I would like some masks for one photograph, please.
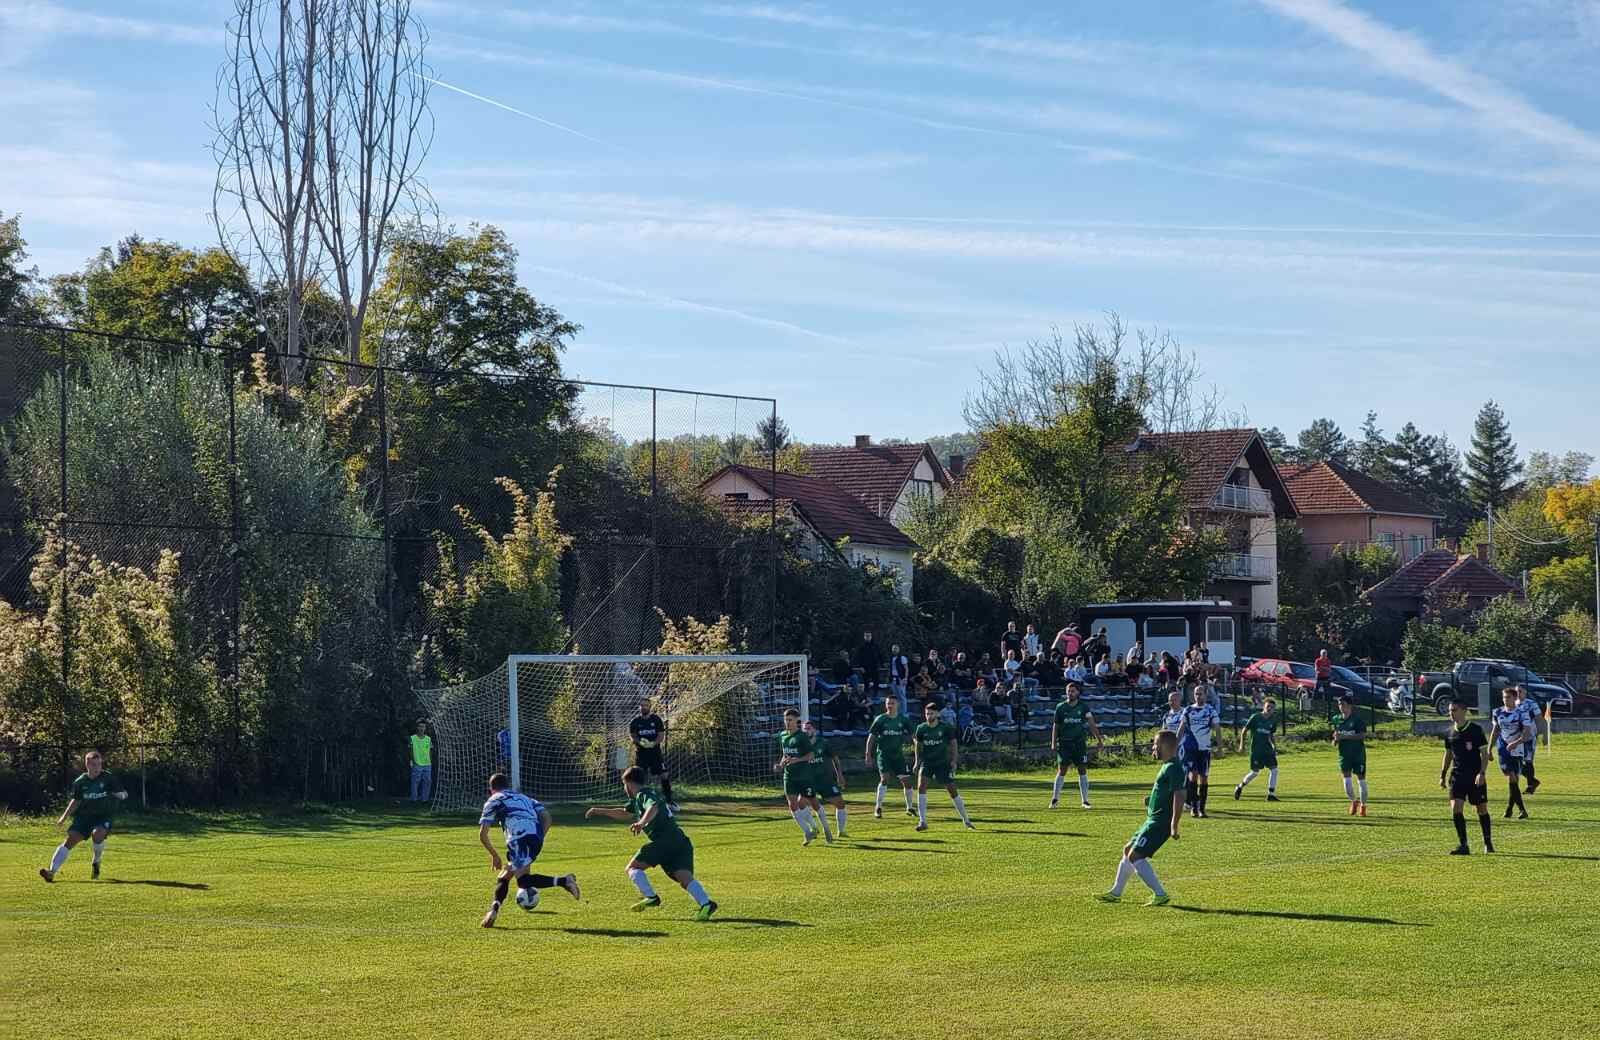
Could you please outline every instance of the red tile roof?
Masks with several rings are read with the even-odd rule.
[[[1279,470],[1301,514],[1345,514],[1362,513],[1439,518],[1439,514],[1401,490],[1359,471],[1335,462],[1325,461],[1285,466]]]
[[[846,537],[855,543],[901,549],[915,549],[917,544],[893,525],[870,510],[862,503],[829,480],[779,471],[776,475],[776,494],[782,511],[785,502],[830,544]],[[733,471],[769,494],[773,494],[773,475],[771,471],[730,464],[702,483],[702,489],[725,473]],[[730,503],[722,507],[743,515],[763,515],[757,511],[768,505],[763,501],[723,500]]]
[[[1422,553],[1404,565],[1387,579],[1368,590],[1368,596],[1374,599],[1439,599],[1462,595],[1471,600],[1487,600],[1511,593],[1520,595],[1520,585],[1473,555],[1458,557],[1452,550],[1441,548]]]
[[[889,516],[919,462],[926,454],[936,475],[936,481],[948,489],[951,483],[943,468],[926,444],[871,445],[859,447],[814,448],[806,452],[805,459],[812,476],[827,480],[859,500],[880,518]]]
[[[1252,427],[1213,430],[1163,433],[1142,433],[1129,449],[1134,452],[1146,450],[1170,450],[1176,452],[1187,469],[1182,491],[1191,509],[1211,509],[1222,485],[1239,463],[1243,462],[1256,473],[1258,480],[1273,497],[1278,516],[1282,518],[1295,516],[1294,504],[1264,445],[1259,444],[1259,432]],[[1256,457],[1246,459],[1247,450]]]

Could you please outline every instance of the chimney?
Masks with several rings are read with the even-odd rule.
[[[1481,562],[1487,563],[1489,558],[1489,547],[1487,543],[1483,542],[1478,542],[1475,547],[1477,559]]]
[[[871,447],[871,439],[870,435],[863,435],[855,435],[854,442],[855,448],[860,449]]]
[[[957,453],[953,453],[948,456],[947,471],[952,478],[958,479],[964,475],[965,465],[965,455]]]

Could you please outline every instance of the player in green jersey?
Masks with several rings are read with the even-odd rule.
[[[1338,697],[1339,716],[1335,721],[1332,742],[1338,750],[1339,769],[1343,777],[1344,789],[1350,801],[1349,815],[1367,816],[1368,788],[1366,778],[1365,722],[1356,711],[1353,699],[1347,694]],[[1352,775],[1358,784],[1358,788],[1352,784]]]
[[[658,867],[687,891],[699,906],[697,921],[709,921],[718,908],[694,876],[694,852],[692,844],[675,820],[675,813],[662,794],[646,786],[647,774],[640,766],[631,766],[622,773],[622,782],[629,801],[623,808],[590,807],[585,818],[603,817],[630,823],[630,832],[644,835],[647,840],[629,862],[625,872],[643,897],[631,909],[638,911],[659,907],[661,903],[646,874],[649,868]]]
[[[838,838],[846,838],[847,810],[843,794],[845,782],[839,761],[812,720],[806,720],[802,729],[811,740],[813,749],[812,780],[808,802],[826,829],[826,814],[824,804],[832,807],[835,811]]]
[[[966,829],[974,829],[954,780],[957,757],[957,732],[954,726],[940,720],[940,705],[936,700],[930,699],[924,705],[925,722],[917,727],[913,734],[914,764],[918,779],[918,823],[915,829],[922,832],[927,829],[927,791],[930,779],[944,785]]]
[[[773,767],[774,772],[781,772],[785,798],[791,814],[804,834],[803,845],[810,845],[816,836],[810,820],[815,817],[828,835],[828,842],[832,841],[831,831],[827,830],[826,821],[815,815],[807,802],[807,795],[811,785],[811,764],[815,759],[810,739],[801,728],[799,710],[791,708],[784,712],[784,730],[778,737],[780,757]]]
[[[1273,736],[1277,723],[1275,699],[1269,697],[1263,703],[1261,711],[1253,714],[1246,721],[1238,739],[1238,750],[1242,751],[1247,734],[1251,743],[1249,770],[1234,790],[1234,800],[1240,799],[1244,788],[1264,770],[1268,770],[1269,781],[1267,801],[1274,802],[1279,801],[1275,793],[1279,769]]]
[[[111,773],[104,770],[102,754],[98,751],[92,751],[85,755],[85,772],[74,781],[70,801],[57,821],[58,827],[72,817],[65,840],[55,851],[50,866],[39,870],[39,876],[46,882],[52,882],[74,847],[88,837],[92,844],[91,878],[99,878],[105,842],[112,825],[117,804],[129,797],[123,786]]]
[[[1051,731],[1051,749],[1057,757],[1058,766],[1049,808],[1057,808],[1067,768],[1071,765],[1076,767],[1082,808],[1090,809],[1089,786],[1086,772],[1088,759],[1086,730],[1095,736],[1099,751],[1104,752],[1104,739],[1093,713],[1081,699],[1081,686],[1074,682],[1066,686],[1066,698],[1056,706]]]
[[[876,767],[880,780],[877,787],[874,816],[881,819],[888,784],[892,778],[897,778],[902,787],[907,816],[915,816],[911,783],[911,772],[904,758],[904,742],[913,734],[914,722],[900,714],[899,700],[891,694],[885,698],[883,713],[874,718],[869,728],[864,757],[866,762]]]
[[[1152,754],[1162,765],[1147,799],[1147,819],[1124,848],[1112,888],[1096,897],[1105,902],[1118,902],[1129,879],[1136,872],[1153,893],[1146,906],[1163,906],[1170,901],[1149,861],[1168,839],[1178,840],[1185,794],[1186,773],[1177,759],[1178,738],[1176,734],[1165,730],[1157,732],[1152,742]]]

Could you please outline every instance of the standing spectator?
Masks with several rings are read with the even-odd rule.
[[[1323,647],[1314,662],[1316,678],[1314,693],[1318,696],[1327,696],[1331,691],[1332,662],[1327,649]]]
[[[1061,654],[1064,660],[1070,660],[1078,655],[1083,643],[1083,638],[1079,633],[1075,624],[1069,624],[1058,631],[1052,643],[1052,650]]]
[[[863,633],[863,641],[857,653],[856,665],[861,671],[869,698],[876,696],[881,680],[881,670],[884,664],[881,646],[874,642],[873,633],[868,631]]]
[[[1024,658],[1036,657],[1041,651],[1040,638],[1036,630],[1035,625],[1030,623],[1026,626],[1026,630],[1023,639],[1023,654]]]
[[[427,720],[418,720],[416,733],[409,738],[410,784],[410,802],[427,802],[431,794],[432,772],[432,740],[428,733]]]
[[[890,688],[900,705],[901,712],[905,713],[908,683],[913,672],[911,660],[903,653],[899,644],[891,645],[889,664],[889,680]]]
[[[1024,644],[1023,635],[1019,630],[1015,621],[1008,621],[1006,630],[1001,636],[998,659],[1005,660],[1009,652],[1016,651],[1019,657]]]

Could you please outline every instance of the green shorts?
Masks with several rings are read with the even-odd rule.
[[[639,849],[634,858],[638,862],[648,867],[658,867],[668,874],[673,875],[681,871],[687,871],[692,874],[694,865],[694,851],[691,842],[686,838],[661,841],[652,840]]]
[[[1080,770],[1086,769],[1088,762],[1088,753],[1086,741],[1068,741],[1058,743],[1056,755],[1058,765],[1062,767],[1073,766]]]
[[[105,818],[93,818],[74,816],[71,820],[68,828],[69,832],[77,833],[85,838],[91,837],[94,830],[98,828],[104,828],[108,833],[112,827],[112,820]]]
[[[808,793],[817,798],[824,800],[828,800],[842,797],[842,792],[834,778],[830,777],[825,780],[819,778],[813,781]]]
[[[1341,774],[1354,774],[1360,776],[1364,776],[1367,766],[1365,745],[1359,745],[1352,747],[1341,744],[1338,752],[1339,766]]]
[[[948,786],[954,783],[954,773],[949,763],[924,763],[921,768],[921,775],[928,783]]]
[[[804,796],[810,791],[810,777],[799,771],[786,771],[783,776],[783,793],[787,796]]]
[[[905,776],[910,775],[910,770],[902,752],[891,753],[880,751],[875,753],[875,764],[880,775]]]
[[[1164,826],[1148,822],[1138,830],[1130,840],[1132,851],[1137,852],[1144,858],[1152,858],[1155,854],[1166,842],[1170,836],[1170,825]]]
[[[1266,769],[1278,769],[1278,759],[1274,749],[1268,748],[1259,751],[1252,749],[1250,760],[1250,770],[1259,771]]]

